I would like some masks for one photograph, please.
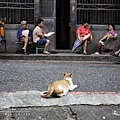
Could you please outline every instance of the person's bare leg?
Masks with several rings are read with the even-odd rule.
[[[102,45],[99,41],[98,43],[98,45],[97,52],[100,53],[101,53],[101,49]]]
[[[83,53],[86,54],[87,54],[86,50],[87,52],[87,40],[86,40],[83,45]]]
[[[24,51],[25,54],[26,52],[26,51],[28,43],[28,37],[27,35],[24,39],[24,47],[22,48]]]
[[[46,53],[47,49],[50,44],[50,40],[47,40],[47,44],[46,42],[43,53]]]
[[[101,53],[101,49],[102,45],[99,41],[98,43],[97,52],[96,50],[95,54],[100,54]]]

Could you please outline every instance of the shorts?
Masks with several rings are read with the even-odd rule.
[[[37,42],[38,45],[45,45],[47,42],[47,40],[45,39],[39,39]]]
[[[25,37],[21,37],[19,40],[20,42],[24,42]]]

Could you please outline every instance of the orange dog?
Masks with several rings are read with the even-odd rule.
[[[66,93],[70,90],[72,90],[76,88],[77,86],[78,85],[73,85],[72,78],[73,75],[70,73],[62,73],[64,74],[64,78],[62,80],[58,80],[51,83],[49,86],[47,91],[41,92],[40,96],[41,94],[41,97],[46,98],[53,96],[60,97],[66,95]]]

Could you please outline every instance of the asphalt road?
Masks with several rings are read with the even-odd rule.
[[[120,104],[116,105],[115,101],[115,100],[119,102],[120,82],[120,65],[111,63],[95,62],[80,62],[70,61],[72,62],[66,61],[25,61],[15,60],[17,61],[0,60],[0,107],[0,120],[120,120]],[[75,85],[76,83],[79,87],[74,90],[77,93],[94,92],[91,94],[83,94],[79,95],[79,94],[74,95],[69,93],[69,94],[61,98],[55,98],[46,100],[38,96],[40,91],[46,90],[49,83],[55,80],[64,78],[62,72],[69,72],[73,73],[73,80]],[[91,105],[91,103],[100,103],[101,101],[105,105]],[[34,93],[33,95],[29,90],[38,91],[38,94]],[[105,94],[92,94],[95,92],[105,92]],[[43,107],[36,104],[40,104],[44,102]],[[79,100],[81,104],[77,104],[76,100]],[[57,105],[46,106],[51,103]],[[112,100],[115,104],[105,104],[107,103],[111,103]],[[70,104],[63,106],[63,104],[67,103],[70,102]],[[6,106],[7,109],[3,109],[3,106]],[[71,102],[76,102],[73,106]],[[62,103],[62,107],[57,104],[61,104]],[[20,107],[22,103],[24,107]],[[99,97],[101,95],[106,97]],[[32,106],[29,106],[31,102]],[[27,92],[22,92],[23,91],[29,91]],[[19,90],[20,92],[15,92]],[[9,106],[13,105],[13,107]]]
[[[63,77],[62,71],[63,72],[69,72],[73,73],[73,80],[74,84],[76,84],[79,86],[73,91],[90,92],[116,92],[120,91],[120,65],[115,64],[111,63],[95,62],[79,62],[71,61],[73,62],[65,61],[22,61],[18,60],[14,61],[1,60],[0,63],[0,92],[6,92],[25,91],[34,90],[41,91],[46,90],[49,83],[55,80],[62,79]]]

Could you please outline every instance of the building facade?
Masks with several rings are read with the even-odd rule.
[[[76,38],[76,28],[81,24],[84,19],[88,19],[90,21],[90,25],[93,29],[93,33],[98,30],[98,35],[102,34],[101,29],[102,29],[104,33],[104,29],[105,31],[108,23],[112,23],[116,24],[117,28],[118,32],[119,31],[120,19],[119,15],[120,13],[120,1],[118,0],[0,0],[0,17],[4,18],[5,22],[5,31],[7,43],[7,51],[10,52],[15,52],[16,50],[16,43],[15,45],[16,37],[16,33],[20,26],[20,22],[25,19],[28,23],[28,28],[29,26],[32,30],[33,29],[35,25],[38,18],[42,18],[45,20],[45,24],[44,28],[47,32],[51,31],[55,31],[55,35],[50,37],[49,39],[50,39],[52,43],[49,49],[62,50],[70,50],[72,47],[73,43]],[[0,51],[3,51],[3,47],[5,46],[0,46]]]

